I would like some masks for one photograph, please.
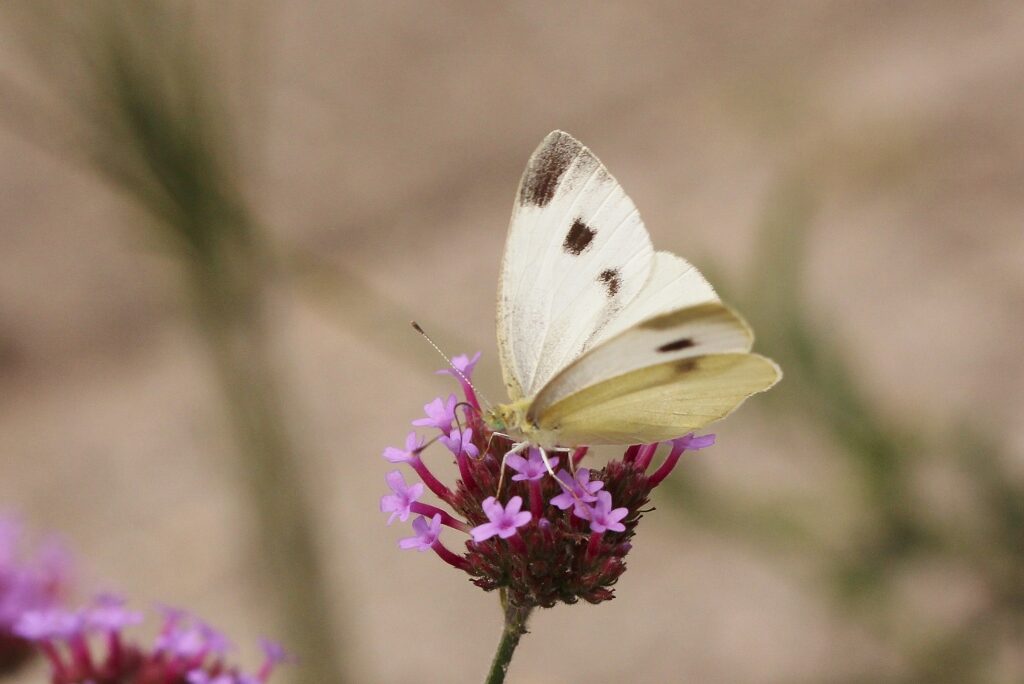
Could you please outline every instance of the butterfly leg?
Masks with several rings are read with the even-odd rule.
[[[558,481],[558,479],[554,471],[551,463],[548,457],[546,450],[542,447],[538,447],[541,457],[548,472],[552,477]]]
[[[516,444],[514,440],[510,435],[496,431],[492,431],[488,439],[487,445],[484,453],[490,453],[491,444],[495,436],[499,436],[507,439],[512,442],[515,447]]]
[[[555,474],[551,463],[544,448],[538,447],[540,454],[548,472],[559,486],[575,500],[578,504],[583,504],[574,488],[566,483]],[[571,468],[573,450],[560,447],[554,447],[551,451],[560,451],[565,452]],[[572,477],[575,478],[575,473],[572,473]]]
[[[496,493],[494,498],[500,498],[501,493],[505,477],[505,468],[507,458],[511,455],[519,453],[526,449],[529,445],[529,442],[522,442],[513,445],[513,448],[504,454],[501,462],[499,480]]]

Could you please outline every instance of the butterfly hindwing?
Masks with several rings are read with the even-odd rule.
[[[534,399],[526,416],[527,420],[537,422],[556,404],[591,387],[646,368],[706,355],[749,351],[754,340],[749,328],[739,315],[716,300],[672,311],[643,321],[596,346],[556,375]]]
[[[686,358],[640,369],[593,385],[550,406],[537,417],[537,427],[542,433],[557,434],[559,443],[568,445],[633,444],[666,440],[700,428],[729,414],[751,395],[769,389],[782,376],[775,363],[759,355],[747,353],[728,353]]]
[[[513,400],[533,396],[558,372],[591,347],[618,314],[633,301],[649,279],[654,253],[646,230],[632,201],[589,149],[567,134],[557,130],[549,135],[531,157],[521,181],[512,216],[502,265],[498,298],[498,341],[505,381]]]

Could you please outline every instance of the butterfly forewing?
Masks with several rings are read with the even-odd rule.
[[[644,320],[591,349],[554,377],[533,400],[526,419],[537,423],[552,406],[586,389],[645,368],[712,354],[749,351],[754,339],[747,325],[736,313],[717,301],[710,301]]]
[[[586,445],[647,443],[670,439],[700,428],[731,413],[750,395],[769,389],[781,376],[778,367],[770,360],[755,354],[731,353],[686,358],[645,368],[599,383],[567,397],[539,414],[537,424],[540,431],[557,435],[559,443],[565,445]]]
[[[687,307],[719,300],[712,287],[697,269],[682,258],[665,251],[655,252],[652,262],[652,271],[642,290],[633,301],[620,312],[601,332],[590,347],[596,347],[606,340],[646,320]]]
[[[637,296],[650,276],[653,253],[650,239],[632,201],[600,162],[588,149],[566,133],[557,131],[550,134],[532,156],[522,178],[513,211],[502,265],[498,301],[498,340],[505,380],[512,400],[533,396],[558,372],[587,350],[623,309]]]

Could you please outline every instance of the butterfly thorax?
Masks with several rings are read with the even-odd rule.
[[[499,405],[486,411],[483,417],[485,423],[490,430],[507,435],[517,441],[535,442],[536,428],[528,423],[526,419],[526,414],[531,403],[529,399],[522,399],[511,403]]]

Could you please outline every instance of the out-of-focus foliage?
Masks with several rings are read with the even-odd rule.
[[[339,668],[344,645],[331,629],[330,603],[317,556],[308,502],[294,464],[299,447],[286,423],[275,363],[268,346],[263,297],[272,279],[270,246],[247,206],[241,142],[235,136],[241,116],[222,87],[231,80],[218,73],[220,63],[201,36],[198,4],[115,1],[82,4],[44,3],[23,8],[26,45],[37,54],[37,67],[61,106],[52,116],[69,122],[63,151],[97,172],[144,211],[140,229],[157,238],[177,261],[201,337],[208,350],[238,444],[238,473],[250,497],[260,537],[253,545],[254,567],[268,567],[266,586],[282,617],[277,629],[304,664],[286,675],[308,684],[345,681]],[[14,125],[29,136],[38,133],[33,121],[15,120]]]
[[[995,670],[1002,649],[1020,645],[1024,633],[1024,486],[1007,467],[1010,457],[983,425],[959,424],[937,434],[922,425],[898,423],[868,392],[868,381],[857,373],[842,343],[829,334],[828,321],[811,307],[803,287],[807,245],[813,231],[815,208],[812,180],[797,176],[782,182],[764,213],[756,259],[744,283],[732,286],[719,277],[726,297],[747,313],[758,336],[758,348],[783,366],[786,380],[764,402],[777,417],[801,420],[824,432],[837,447],[821,455],[840,459],[851,480],[852,523],[840,536],[823,530],[820,521],[829,519],[830,511],[796,506],[785,500],[751,506],[738,497],[709,487],[696,468],[685,469],[674,481],[673,503],[688,522],[731,533],[762,549],[795,552],[818,567],[819,591],[842,619],[864,626],[895,653],[894,659],[852,678],[840,674],[834,681],[907,684],[1009,681],[1022,675]],[[938,565],[979,586],[985,595],[978,608],[963,616],[950,628],[937,628],[906,601],[900,579],[913,578],[914,569]],[[977,506],[976,516],[953,523],[940,519],[917,485],[935,468],[950,469]]]

